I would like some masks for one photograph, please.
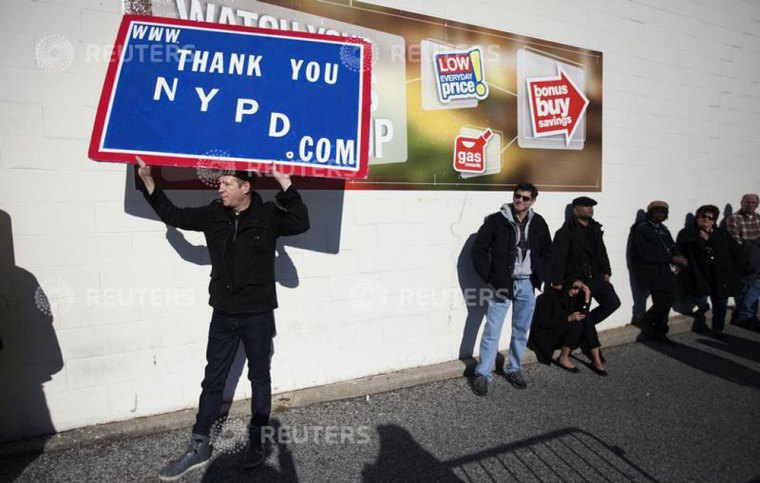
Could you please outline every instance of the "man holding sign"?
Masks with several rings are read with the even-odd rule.
[[[299,194],[292,185],[289,175],[273,172],[282,189],[275,197],[275,202],[264,203],[259,195],[253,191],[254,176],[242,170],[220,178],[219,199],[206,206],[194,208],[177,208],[152,178],[151,168],[138,156],[138,174],[144,185],[144,195],[161,220],[168,225],[187,230],[202,231],[205,235],[212,265],[209,303],[214,309],[210,325],[206,356],[207,360],[197,415],[188,450],[179,458],[170,463],[159,472],[159,478],[166,481],[177,479],[188,471],[205,466],[211,457],[210,431],[219,414],[225,383],[238,346],[241,339],[248,360],[249,376],[252,388],[250,434],[250,445],[244,458],[243,466],[249,468],[259,466],[264,460],[263,435],[271,410],[271,392],[270,361],[272,341],[276,331],[273,312],[277,305],[274,277],[275,246],[277,237],[301,234],[309,229],[308,211]]]

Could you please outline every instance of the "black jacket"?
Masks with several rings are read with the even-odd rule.
[[[478,231],[472,248],[471,255],[475,270],[482,279],[497,291],[496,296],[501,299],[508,298],[513,300],[513,272],[517,253],[515,229],[500,211],[488,216]],[[531,257],[531,281],[535,288],[540,288],[542,283],[547,280],[548,257],[551,245],[551,237],[546,222],[541,216],[534,212],[527,229],[527,244]]]
[[[686,257],[689,263],[680,273],[678,279],[686,294],[697,297],[712,295],[720,299],[738,295],[742,288],[739,267],[741,256],[741,247],[725,229],[718,227],[714,228],[708,241],[701,237],[699,228],[695,223],[679,231],[677,238],[677,244],[682,255]]]
[[[277,308],[274,267],[276,238],[280,236],[296,235],[307,231],[309,227],[308,211],[299,194],[293,186],[275,196],[276,202],[264,203],[257,193],[252,193],[250,207],[239,214],[236,225],[234,210],[223,206],[219,199],[206,206],[194,208],[177,208],[157,185],[154,192],[146,198],[160,218],[166,224],[187,230],[200,231],[204,233],[212,264],[209,287],[210,299],[208,305],[232,314],[266,312]]]
[[[550,280],[552,284],[562,284],[571,277],[582,277],[583,281],[593,290],[598,281],[603,280],[603,274],[611,275],[610,263],[603,239],[602,225],[590,218],[588,227],[584,227],[573,217],[565,223],[555,234],[552,249]],[[588,229],[588,233],[583,232]]]
[[[589,304],[585,303],[585,294],[581,291],[576,298],[570,298],[567,294],[567,288],[563,286],[563,291],[553,290],[547,290],[536,298],[536,304],[531,325],[529,346],[535,351],[539,362],[546,364],[551,362],[553,351],[560,347],[562,338],[557,336],[562,332],[563,326],[569,325],[568,316],[577,311],[588,315]]]
[[[644,220],[634,226],[633,233],[631,256],[631,264],[634,275],[642,287],[658,290],[671,291],[675,289],[675,276],[670,267],[673,256],[680,253],[667,227],[663,223],[658,227],[648,220]]]

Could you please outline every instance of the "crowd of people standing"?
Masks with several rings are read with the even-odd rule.
[[[528,384],[522,374],[521,360],[527,346],[535,351],[539,362],[556,365],[569,372],[580,372],[569,355],[578,347],[588,357],[591,370],[601,376],[608,376],[596,327],[620,307],[620,300],[611,281],[612,272],[603,237],[602,225],[593,218],[596,201],[584,195],[572,200],[572,214],[552,238],[545,221],[532,207],[538,195],[536,187],[529,183],[520,183],[515,189],[512,202],[503,204],[499,211],[488,216],[476,235],[471,254],[476,271],[492,290],[480,346],[480,358],[473,381],[473,389],[477,395],[485,395],[494,377],[493,371],[501,332],[509,307],[513,305],[512,328],[506,378],[515,388],[524,389]],[[760,219],[757,194],[745,194],[741,200],[741,208],[718,225],[720,210],[714,205],[701,205],[674,239],[665,223],[669,215],[669,203],[657,200],[648,204],[645,217],[630,227],[630,268],[636,306],[646,306],[646,298],[652,297],[649,309],[636,314],[633,321],[648,339],[670,346],[678,345],[667,336],[670,309],[695,317],[695,329],[708,331],[717,338],[723,338],[729,297],[735,298],[734,323],[755,330],[760,330],[757,312],[760,295]],[[707,327],[705,315],[712,308],[711,326]],[[543,288],[543,292],[536,297],[535,290]],[[591,310],[592,299],[597,305]]]

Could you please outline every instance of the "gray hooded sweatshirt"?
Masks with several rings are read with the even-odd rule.
[[[500,211],[514,229],[516,234],[515,238],[516,242],[516,256],[513,274],[513,279],[530,279],[532,272],[530,253],[530,248],[526,249],[524,256],[519,247],[521,233],[517,222],[514,218],[512,211],[512,203],[506,203],[501,206]],[[527,247],[528,239],[529,227],[535,212],[530,207],[526,216],[527,218],[525,226],[525,242]]]

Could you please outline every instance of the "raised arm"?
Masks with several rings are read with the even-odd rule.
[[[285,236],[296,235],[305,232],[310,228],[310,224],[308,210],[301,197],[293,185],[289,175],[284,173],[278,172],[275,167],[273,175],[280,185],[282,190],[275,197],[277,205],[279,209],[276,216],[277,236]]]
[[[140,157],[136,157],[138,164],[138,175],[144,186],[144,194],[146,199],[162,221],[168,225],[187,230],[202,231],[206,225],[208,215],[209,207],[187,208],[178,208],[172,203],[161,188],[157,186],[151,172],[151,167],[144,162]]]

